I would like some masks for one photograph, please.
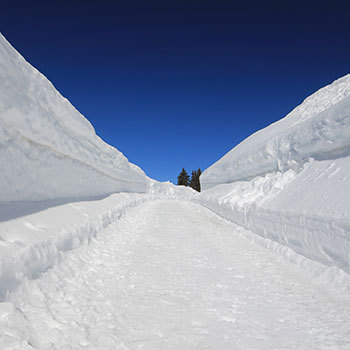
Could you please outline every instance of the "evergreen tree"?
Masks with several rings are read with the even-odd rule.
[[[189,182],[189,176],[185,169],[183,167],[182,170],[178,177],[178,181],[177,185],[179,185],[188,186]]]
[[[196,171],[194,170],[192,170],[191,177],[191,179],[189,183],[189,187],[193,188],[194,190],[196,186]]]
[[[199,178],[201,174],[201,172],[200,167],[197,171],[193,170],[192,173],[191,180],[189,184],[189,186],[196,190],[196,191],[200,192],[201,188],[200,187],[200,182]]]

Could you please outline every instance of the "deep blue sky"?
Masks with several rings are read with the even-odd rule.
[[[1,1],[0,18],[0,30],[16,49],[33,65],[41,71],[72,104],[90,120],[99,136],[120,150],[133,162],[142,167],[149,176],[161,181],[170,180],[174,182],[183,165],[188,172],[199,167],[203,170],[252,133],[283,117],[313,92],[350,71],[350,7],[347,2],[279,1],[123,1],[13,1]]]

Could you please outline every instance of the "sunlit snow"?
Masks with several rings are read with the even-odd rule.
[[[249,350],[276,349],[349,349],[350,339],[350,155],[350,76],[343,77],[308,98],[284,119],[254,134],[205,171],[201,177],[203,192],[199,194],[191,189],[149,179],[140,168],[132,164],[116,149],[106,144],[97,136],[91,124],[35,69],[0,35],[0,349],[49,350],[60,349],[153,349],[231,349]]]

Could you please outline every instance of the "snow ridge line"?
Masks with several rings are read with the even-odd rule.
[[[16,290],[23,281],[37,279],[42,274],[64,259],[65,253],[74,249],[80,246],[89,244],[91,240],[97,236],[97,234],[111,224],[121,219],[129,209],[136,207],[147,201],[161,200],[165,196],[159,195],[136,194],[137,197],[123,202],[118,206],[89,219],[80,225],[75,225],[71,227],[66,227],[55,235],[50,235],[46,240],[41,240],[18,251],[15,256],[0,261],[0,302],[7,301],[10,293]],[[176,199],[170,197],[166,199]]]

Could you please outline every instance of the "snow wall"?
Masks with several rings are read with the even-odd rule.
[[[248,180],[266,173],[279,170],[284,171],[289,168],[298,169],[311,157],[320,160],[350,155],[350,144],[349,140],[350,130],[350,74],[337,80],[330,85],[321,89],[307,99],[284,118],[253,134],[234,148],[214,164],[204,171],[200,178],[203,191],[220,183],[229,183],[240,180]]]
[[[0,162],[1,166],[0,179],[0,201],[43,200],[67,197],[85,197],[102,195],[120,191],[143,192],[147,190],[148,179],[142,170],[129,162],[123,154],[103,141],[96,135],[93,127],[54,87],[41,73],[30,65],[0,34]]]
[[[276,241],[311,259],[319,262],[331,268],[336,266],[350,274],[350,74],[317,91],[283,119],[257,132],[242,142],[209,168],[203,172],[200,179],[203,190],[197,201],[223,216],[270,240]]]

